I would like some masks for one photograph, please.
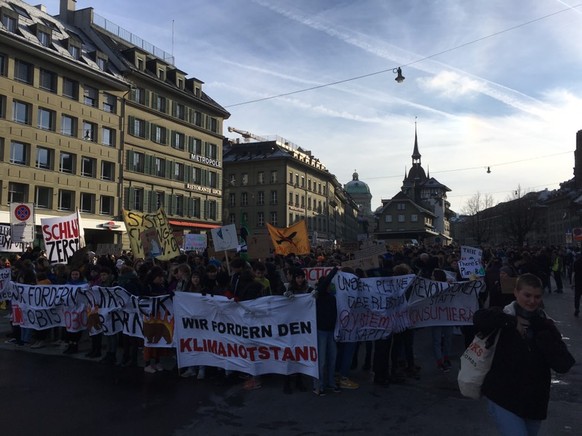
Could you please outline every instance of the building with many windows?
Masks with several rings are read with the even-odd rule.
[[[40,6],[31,6],[19,0],[0,0],[0,174],[0,223],[9,223],[9,204],[15,202],[32,202],[35,206],[37,225],[42,217],[66,215],[79,208],[89,246],[122,241],[120,234],[115,238],[110,221],[119,224],[119,231],[124,229],[120,216],[122,208],[149,212],[164,207],[176,232],[205,229],[218,226],[221,222],[223,121],[229,113],[202,91],[203,82],[176,67],[172,56],[96,14],[92,7],[75,11],[75,0],[61,0],[60,14],[53,18]]]
[[[274,139],[260,138],[246,132],[230,129],[243,134],[247,142],[241,141],[225,141],[224,150],[224,163],[225,189],[223,216],[224,222],[247,226],[251,234],[260,235],[267,235],[266,223],[279,227],[286,227],[305,219],[313,245],[332,246],[334,242],[355,241],[358,229],[357,224],[357,205],[344,190],[333,174],[309,151],[303,149],[280,137]],[[247,140],[252,137],[259,140],[253,143]]]

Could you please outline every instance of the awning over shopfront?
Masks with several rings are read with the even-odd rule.
[[[174,225],[172,226],[187,227],[192,228],[207,229],[211,229],[221,227],[220,225],[216,224],[201,223],[185,221],[173,220],[169,220],[169,224]]]
[[[125,223],[121,220],[108,220],[106,216],[102,219],[93,219],[85,218],[81,211],[81,225],[86,230],[97,230],[121,232],[126,232]],[[58,217],[55,215],[48,215],[35,212],[35,226],[41,226],[41,219],[52,218]],[[10,219],[9,212],[2,212],[0,214],[0,223],[10,225]]]

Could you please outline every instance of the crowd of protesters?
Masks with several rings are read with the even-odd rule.
[[[99,255],[85,250],[67,264],[50,265],[43,252],[37,249],[0,259],[0,267],[12,268],[12,281],[29,284],[76,284],[87,283],[92,286],[121,286],[135,296],[154,296],[170,294],[178,291],[199,293],[205,295],[222,295],[241,302],[271,295],[283,295],[290,298],[297,294],[310,293],[316,300],[317,335],[319,354],[319,380],[314,380],[313,393],[323,396],[327,391],[338,392],[343,389],[356,389],[360,386],[350,378],[350,371],[356,368],[373,371],[375,384],[382,386],[404,382],[407,378],[418,379],[421,375],[421,367],[415,359],[414,329],[391,335],[386,339],[360,343],[336,343],[333,336],[337,316],[332,277],[339,270],[353,273],[361,277],[385,277],[412,273],[431,280],[446,281],[455,275],[458,281],[463,280],[459,272],[459,247],[410,247],[389,251],[380,258],[379,267],[365,271],[340,266],[350,257],[340,250],[326,250],[319,248],[306,256],[278,256],[260,261],[236,257],[228,263],[202,253],[183,254],[169,263],[148,259],[134,259],[130,251],[117,255]],[[575,316],[579,316],[579,302],[582,289],[582,257],[572,250],[559,248],[517,248],[501,247],[483,249],[486,291],[479,295],[479,307],[502,306],[511,301],[512,294],[503,293],[501,284],[504,277],[514,277],[526,273],[532,273],[539,277],[548,292],[563,293],[564,283],[571,285],[575,279]],[[143,347],[143,340],[122,334],[109,336],[99,334],[90,337],[90,349],[83,351],[87,358],[100,359],[107,364],[137,367],[141,349],[145,372],[152,374],[164,370],[160,360],[174,350]],[[65,354],[81,353],[79,346],[83,333],[70,333],[61,328],[37,331],[14,326],[7,340],[16,345],[37,349],[56,342],[63,345]],[[444,373],[451,369],[451,342],[453,328],[436,327],[431,330],[435,365]],[[334,267],[327,277],[321,279],[313,289],[307,282],[304,269],[321,266]],[[284,393],[307,389],[302,375],[285,376]],[[179,376],[205,379],[207,367],[182,368]],[[247,377],[245,388],[254,389],[261,388],[260,377]],[[461,328],[468,344],[475,333],[470,325]],[[212,368],[226,378],[233,376],[229,373]],[[358,356],[364,354],[364,362],[358,362]],[[359,347],[365,347],[365,353],[359,353]]]

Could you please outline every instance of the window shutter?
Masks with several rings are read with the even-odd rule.
[[[129,170],[133,171],[133,159],[134,153],[132,150],[128,150],[127,154],[127,158],[126,169]]]
[[[129,116],[128,119],[128,133],[135,136],[135,117],[131,116]]]
[[[133,210],[134,210],[135,202],[135,189],[133,188],[128,188],[129,190],[129,194],[128,209]]]
[[[166,169],[165,173],[166,179],[170,180],[173,179],[173,161],[169,160],[167,160],[165,161]]]
[[[124,188],[124,195],[123,208],[127,210],[130,210],[129,204],[130,204],[129,196],[130,194],[130,189],[131,188],[128,187]]]
[[[153,174],[152,167],[152,162],[153,160],[151,156],[147,155],[145,155],[144,158],[144,173],[149,175],[152,174]]]

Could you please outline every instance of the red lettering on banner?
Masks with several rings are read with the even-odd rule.
[[[181,338],[179,344],[179,352],[204,352],[217,355],[226,358],[239,358],[251,361],[265,360],[300,361],[306,361],[317,362],[317,351],[316,347],[304,346],[291,347],[263,346],[247,346],[231,343],[225,344],[216,340],[209,339]]]
[[[72,220],[68,221],[52,224],[54,225],[43,225],[42,230],[45,235],[45,241],[49,242],[53,240],[68,239],[79,238],[79,231],[78,220]]]

